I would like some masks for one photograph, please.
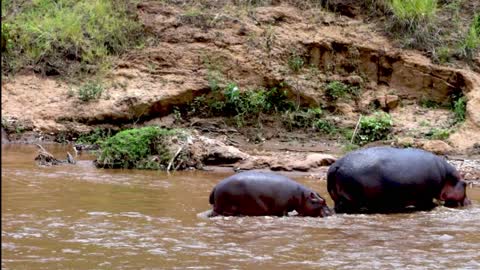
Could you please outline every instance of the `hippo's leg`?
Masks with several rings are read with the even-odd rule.
[[[415,205],[415,208],[420,211],[429,211],[436,207],[438,205],[433,202],[433,197],[431,200],[427,200],[419,202]]]
[[[334,207],[335,213],[356,213],[360,211],[360,208],[344,198],[339,198],[336,202],[335,200],[335,205]]]

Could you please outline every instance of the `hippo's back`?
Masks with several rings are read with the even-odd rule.
[[[227,215],[254,215],[277,214],[283,213],[290,206],[292,200],[306,188],[298,183],[284,176],[269,173],[253,172],[242,172],[229,177],[223,180],[215,186],[210,196],[210,202],[214,207],[214,211],[220,214]]]
[[[373,179],[379,179],[392,182],[405,183],[418,181],[423,182],[429,179],[439,181],[444,177],[450,165],[443,159],[429,152],[423,150],[411,148],[401,149],[389,147],[373,147],[353,152],[347,155],[331,166],[332,170],[337,169],[341,174],[352,177],[359,176],[371,177]]]
[[[362,208],[375,209],[379,211],[386,209],[398,209],[408,205],[421,203],[426,208],[430,207],[433,198],[438,197],[445,178],[452,168],[445,160],[429,152],[418,149],[400,149],[389,147],[373,147],[352,152],[335,162],[329,169],[327,175],[327,189],[335,203],[335,209],[340,212],[355,212]]]

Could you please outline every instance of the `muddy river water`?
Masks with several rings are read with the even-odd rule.
[[[208,196],[213,186],[221,179],[232,173],[186,172],[170,174],[154,171],[96,169],[87,156],[80,156],[77,164],[40,168],[33,161],[36,154],[36,146],[22,145],[2,145],[1,207],[2,213],[2,269],[304,269],[480,269],[480,187],[469,188],[468,193],[474,205],[464,209],[451,209],[440,207],[430,212],[383,215],[339,215],[326,218],[272,217],[218,217],[209,220],[199,214],[209,209]],[[324,182],[314,179],[292,177],[316,190],[329,200]],[[58,146],[46,146],[56,156],[64,156],[68,148]]]

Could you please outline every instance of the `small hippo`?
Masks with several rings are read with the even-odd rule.
[[[296,210],[300,216],[305,216],[322,217],[331,215],[331,211],[326,204],[326,201],[316,192],[284,176],[278,174],[257,172],[252,171],[239,173],[229,177],[223,180],[215,186],[210,195],[209,201],[213,206],[213,211],[211,216],[219,215],[230,216],[265,216],[269,215],[278,216],[284,216],[291,211]]]
[[[437,206],[433,199],[444,201],[445,206],[451,207],[464,206],[471,203],[466,195],[466,184],[456,169],[444,159],[424,150],[410,148],[402,149],[387,147],[373,147],[352,152],[332,164],[327,173],[327,189],[335,204],[335,213],[354,213],[365,212],[369,213],[398,212],[409,211],[413,205],[413,210],[429,210]]]

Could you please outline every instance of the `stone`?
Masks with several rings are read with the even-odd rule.
[[[413,147],[415,144],[415,139],[411,137],[400,137],[398,138],[397,138],[395,143],[397,146],[404,147]]]
[[[398,96],[396,95],[386,95],[385,98],[385,105],[388,110],[392,110],[396,108],[399,104],[400,100]]]
[[[418,147],[430,152],[441,155],[451,152],[453,148],[445,142],[440,140],[422,140],[418,142]]]

